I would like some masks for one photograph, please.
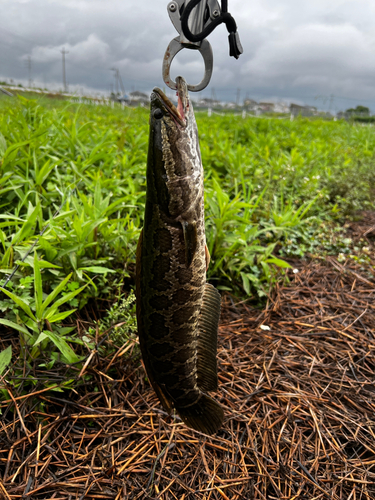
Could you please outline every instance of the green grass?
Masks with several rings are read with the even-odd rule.
[[[148,110],[73,104],[65,101],[29,100],[21,96],[14,99],[0,97],[0,285],[18,263],[20,267],[6,290],[0,293],[0,313],[2,324],[20,331],[21,345],[26,346],[29,363],[50,345],[49,363],[59,360],[67,363],[81,359],[71,348],[76,343],[87,346],[66,323],[65,318],[74,318],[88,302],[106,300],[111,316],[132,316],[123,295],[134,282],[135,248],[143,220],[148,134]],[[287,265],[282,255],[298,255],[321,250],[322,224],[373,206],[375,173],[374,164],[375,136],[373,127],[341,122],[302,119],[250,118],[228,115],[208,118],[204,113],[197,113],[202,156],[205,173],[207,239],[212,261],[207,276],[217,287],[245,297],[264,297]],[[108,328],[108,318],[103,318],[102,326]],[[121,300],[122,306],[112,309]],[[26,254],[35,243],[33,252]]]

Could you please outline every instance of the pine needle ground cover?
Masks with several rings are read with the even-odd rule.
[[[178,419],[163,414],[145,376],[140,360],[134,320],[134,252],[143,217],[149,112],[138,110],[21,99],[14,101],[0,100],[0,284],[19,265],[11,282],[0,292],[1,368],[0,492],[6,498],[286,498],[375,498],[373,468],[375,464],[373,404],[374,343],[373,294],[375,288],[373,250],[374,128],[339,122],[254,118],[197,116],[206,178],[206,220],[208,243],[212,258],[209,279],[224,292],[225,300],[219,337],[219,374],[221,401],[226,410],[225,424],[216,437],[208,438],[185,428]]]

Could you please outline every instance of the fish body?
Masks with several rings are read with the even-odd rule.
[[[177,109],[158,88],[151,95],[150,130],[147,170],[147,187],[144,225],[137,247],[136,288],[138,333],[144,364],[150,381],[164,408],[170,413],[174,408],[188,427],[213,435],[220,428],[223,418],[223,408],[206,393],[217,390],[217,334],[220,311],[220,295],[214,287],[206,282],[206,271],[209,259],[205,236],[203,186],[203,172],[195,116],[184,79],[179,76],[176,80],[178,91],[178,104]]]

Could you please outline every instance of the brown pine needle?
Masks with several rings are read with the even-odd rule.
[[[12,385],[12,371],[8,372],[6,378],[11,390],[11,399],[0,403],[2,413],[0,451],[0,496],[7,500],[19,498],[66,500],[78,498],[119,500],[123,498],[142,500],[149,496],[155,499],[239,500],[245,498],[273,500],[330,499],[371,500],[375,498],[375,408],[374,389],[375,357],[375,281],[373,267],[363,268],[349,260],[343,264],[330,257],[327,261],[298,264],[299,274],[290,274],[290,285],[277,285],[265,308],[258,309],[225,297],[219,335],[218,363],[219,369],[219,391],[215,396],[225,408],[224,426],[214,437],[190,430],[175,416],[168,416],[160,406],[139,362],[139,357],[134,339],[103,359],[98,352],[87,359],[74,392],[57,393],[38,383],[31,394],[23,394],[16,384]],[[63,381],[67,367],[61,366],[52,375]],[[0,338],[0,351],[8,345]],[[261,330],[259,325],[268,325],[270,330]],[[35,377],[44,373],[36,367]],[[16,352],[17,341],[12,340]]]

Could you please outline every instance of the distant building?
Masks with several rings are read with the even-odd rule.
[[[289,105],[285,103],[281,102],[282,103],[275,103],[274,108],[274,112],[277,113],[284,113],[286,114],[290,112]]]
[[[290,111],[291,115],[295,116],[299,116],[298,115],[307,117],[308,116],[313,116],[317,114],[317,108],[313,106],[303,106],[291,103],[290,107]]]
[[[258,108],[258,104],[255,100],[247,98],[247,99],[244,100],[243,105],[244,109],[247,111],[256,111]]]
[[[123,96],[118,97],[118,101],[120,102],[124,102],[125,104],[129,104],[131,100],[129,95],[125,94],[121,95]]]
[[[224,103],[223,107],[227,109],[237,109],[238,107],[238,105],[234,102],[228,102]]]
[[[133,105],[143,106],[147,105],[148,107],[149,101],[149,96],[145,93],[138,91],[134,91],[129,93],[129,104],[135,106]]]
[[[264,113],[289,113],[289,106],[284,103],[262,102],[258,103],[252,99],[244,99],[243,107],[246,111],[255,113],[257,115]]]
[[[328,111],[319,111],[316,113],[315,114],[323,118],[333,118],[333,115]]]
[[[274,112],[275,108],[275,104],[271,102],[260,102],[258,105],[259,110],[264,113],[267,112]]]
[[[199,107],[211,108],[215,108],[223,106],[221,105],[223,104],[219,101],[215,99],[209,98],[200,98],[202,99],[198,100],[196,105]]]

